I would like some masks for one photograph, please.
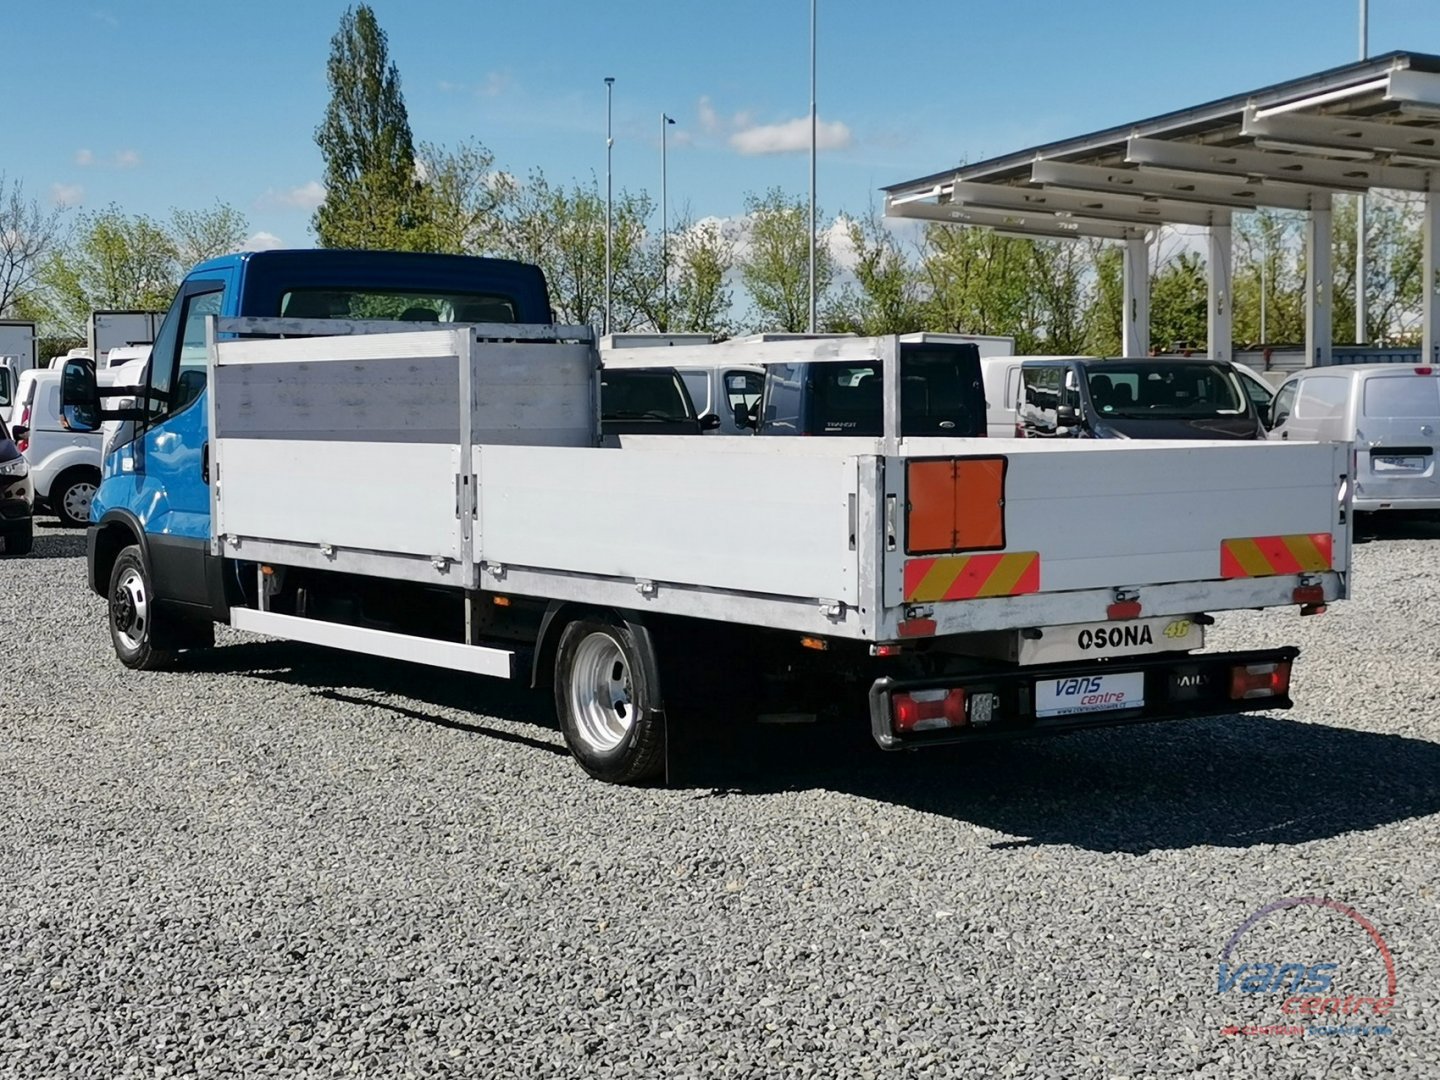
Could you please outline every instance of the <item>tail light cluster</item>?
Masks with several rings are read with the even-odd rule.
[[[1236,666],[1231,669],[1230,696],[1232,700],[1243,700],[1270,697],[1283,697],[1288,695],[1291,667],[1288,661],[1274,663]]]
[[[966,706],[967,693],[961,688],[918,690],[893,694],[891,701],[892,714],[895,731],[905,733],[963,727],[969,723]]]
[[[28,431],[31,415],[31,407],[27,405],[23,409],[18,420],[13,426],[27,428],[27,433],[25,437],[16,440],[17,449],[22,453],[26,452],[30,441]]]

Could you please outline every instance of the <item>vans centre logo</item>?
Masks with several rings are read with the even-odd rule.
[[[1324,897],[1293,897],[1272,902],[1246,919],[1225,944],[1218,961],[1216,991],[1239,1011],[1264,1014],[1252,1022],[1227,1024],[1220,1030],[1223,1035],[1365,1036],[1393,1034],[1388,1017],[1396,1005],[1397,985],[1395,964],[1389,946],[1375,925],[1351,906]],[[1310,937],[1320,936],[1330,945],[1324,955],[1296,955],[1268,943],[1294,936],[1282,930],[1287,922]],[[1308,910],[1317,915],[1329,910],[1345,917],[1313,919],[1302,927],[1294,913]]]

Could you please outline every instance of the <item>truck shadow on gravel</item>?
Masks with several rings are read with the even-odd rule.
[[[86,554],[86,532],[82,530],[47,530],[36,530],[32,551],[25,557],[32,559],[84,558]]]
[[[1354,524],[1354,540],[1358,543],[1367,543],[1377,541],[1419,540],[1440,539],[1440,515],[1429,515],[1384,512],[1357,515]]]
[[[755,798],[786,791],[824,789],[966,822],[1007,835],[994,848],[1066,845],[1101,852],[1135,853],[1208,845],[1237,848],[1328,839],[1440,812],[1440,743],[1275,716],[1254,714],[1086,731],[1058,737],[886,753],[876,747],[859,717],[854,727],[731,725],[718,740],[711,728],[673,727],[669,786],[677,798]],[[334,702],[374,706],[404,720],[437,725],[462,735],[518,744],[549,755],[567,755],[559,739],[549,695],[514,684],[284,642],[256,642],[182,656],[178,670],[228,672],[294,687]],[[491,718],[537,732],[532,736],[484,722]],[[856,814],[870,812],[857,801]]]

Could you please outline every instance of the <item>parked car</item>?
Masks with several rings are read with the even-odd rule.
[[[684,383],[676,369],[667,367],[644,368],[605,368],[601,378],[601,429],[603,435],[625,435],[630,434],[695,435],[719,427],[719,418],[711,414],[702,419],[697,413]]]
[[[25,555],[31,551],[33,544],[33,489],[28,463],[20,451],[4,421],[0,419],[0,555]]]
[[[1131,359],[1076,358],[1023,361],[1019,421],[1026,438],[1073,437],[1167,439],[1259,439],[1265,436],[1259,413],[1230,363],[1202,358],[1154,357]]]
[[[1358,511],[1440,510],[1440,477],[1436,463],[1440,426],[1440,378],[1435,367],[1383,363],[1314,368],[1295,373],[1281,385],[1273,403],[1269,439],[1354,442],[1355,452],[1353,506]]]
[[[1241,384],[1256,409],[1262,424],[1268,426],[1270,419],[1270,409],[1279,384],[1270,382],[1263,375],[1246,365],[1232,360],[1231,365],[1240,377]]]
[[[68,429],[61,416],[60,403],[61,370],[39,369],[21,374],[12,434],[29,464],[34,492],[34,508],[52,511],[67,525],[80,528],[89,522],[90,503],[100,481],[102,436],[99,432],[77,432]]]

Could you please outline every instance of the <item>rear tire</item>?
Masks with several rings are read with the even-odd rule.
[[[60,475],[52,486],[47,502],[64,525],[74,528],[84,527],[89,524],[90,507],[101,478],[97,471],[87,468],[74,468]]]
[[[33,521],[28,521],[20,528],[3,534],[4,546],[4,556],[24,556],[30,554],[33,548],[34,536]]]
[[[119,553],[112,568],[107,595],[108,599],[110,632],[115,653],[122,664],[134,670],[156,670],[167,666],[174,661],[174,651],[157,647],[157,603],[153,590],[151,575],[138,545],[129,545]]]
[[[652,683],[653,659],[644,655],[633,631],[622,625],[590,617],[570,623],[561,634],[556,655],[554,689],[557,715],[564,739],[574,757],[591,777],[610,783],[633,784],[654,778],[662,772],[665,760],[665,722],[659,686]]]

